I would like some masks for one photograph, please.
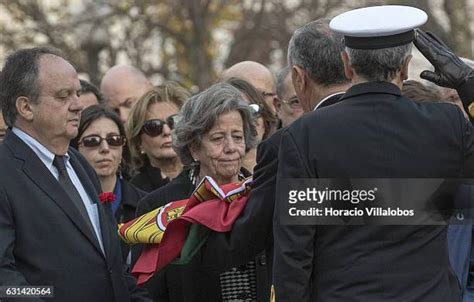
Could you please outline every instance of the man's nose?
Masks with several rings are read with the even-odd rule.
[[[72,97],[72,99],[70,107],[71,111],[82,111],[84,108],[84,106],[81,100],[78,95],[74,94]]]

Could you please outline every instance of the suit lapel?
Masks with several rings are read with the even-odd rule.
[[[98,250],[102,254],[100,247],[97,240],[82,216],[65,191],[47,168],[30,148],[15,135],[12,133],[5,139],[5,143],[10,149],[12,153],[15,157],[20,159],[24,162],[22,168],[26,176],[48,196],[58,207],[62,209],[65,214],[70,220],[79,230]]]
[[[110,229],[107,224],[110,218],[106,217],[105,209],[98,201],[98,197],[99,193],[95,188],[90,178],[79,161],[73,153],[69,152],[71,159],[71,163],[83,186],[92,201],[96,204],[99,218],[100,229],[101,229],[102,242],[104,249],[105,254],[109,255],[111,248],[110,246],[111,242],[110,233]]]
[[[89,196],[93,203],[97,203],[98,199],[99,192],[96,189],[92,183],[89,176],[88,175],[74,153],[70,152],[69,151],[70,158],[70,162],[81,182],[85,190]]]
[[[113,216],[112,211],[110,205],[102,205],[98,204],[98,211],[100,222],[100,226],[102,234],[102,238],[105,252],[107,256],[107,260],[113,261],[112,253],[116,252],[116,250],[112,248],[111,243],[112,245],[112,240],[111,236],[115,236],[117,233],[116,226],[117,224]],[[111,229],[112,226],[112,231]]]

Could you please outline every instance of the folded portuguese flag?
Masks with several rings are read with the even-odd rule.
[[[239,183],[227,184],[219,187],[212,178],[205,176],[189,199],[174,201],[119,226],[119,234],[122,239],[129,244],[147,244],[132,270],[133,274],[138,278],[138,284],[141,285],[151,278],[153,274],[171,262],[182,264],[187,263],[205,242],[210,230],[218,232],[225,232],[230,231],[235,220],[239,216],[246,204],[250,188],[251,178]]]

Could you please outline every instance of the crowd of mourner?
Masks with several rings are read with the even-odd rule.
[[[18,301],[40,299],[63,301],[339,301],[474,301],[474,258],[472,222],[455,225],[292,225],[279,220],[285,208],[277,191],[287,179],[344,177],[351,178],[468,178],[474,176],[474,137],[470,105],[474,100],[474,61],[457,57],[436,35],[417,29],[427,21],[424,11],[405,6],[381,6],[349,11],[331,19],[317,19],[295,30],[289,43],[287,66],[275,73],[258,62],[242,61],[223,70],[214,84],[194,95],[179,83],[165,80],[154,83],[134,65],[116,65],[107,70],[97,86],[78,77],[76,70],[59,49],[41,47],[20,49],[6,57],[0,77],[0,213],[0,301]],[[199,188],[207,178],[214,191],[244,189],[237,199],[206,207],[186,208],[188,215],[172,227],[184,229],[185,238],[148,229],[160,224],[164,213],[182,214],[171,210],[176,201],[206,203]],[[408,69],[414,45],[435,67],[422,73],[419,80],[408,79]],[[139,231],[127,237],[117,230],[132,223],[139,223],[150,241],[136,241]],[[469,184],[460,187],[453,198],[474,201],[474,191]],[[176,242],[181,242],[180,250],[162,267],[155,267],[154,257],[165,259]],[[38,286],[51,286],[50,298],[42,296]],[[211,217],[207,224],[198,217]],[[147,275],[143,280],[137,272]]]

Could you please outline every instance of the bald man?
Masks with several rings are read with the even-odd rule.
[[[246,81],[253,85],[254,87],[264,95],[266,102],[275,114],[276,111],[274,105],[274,99],[276,99],[276,92],[275,81],[274,77],[272,73],[268,68],[261,64],[256,62],[250,61],[244,61],[236,64],[232,66],[223,72],[220,77],[220,81],[225,81],[233,77],[241,79]]]
[[[100,90],[104,97],[106,103],[119,113],[121,120],[125,123],[128,118],[129,112],[133,104],[143,95],[148,91],[153,88],[153,86],[143,73],[135,67],[127,65],[116,65],[108,70],[103,77],[100,86]]]

